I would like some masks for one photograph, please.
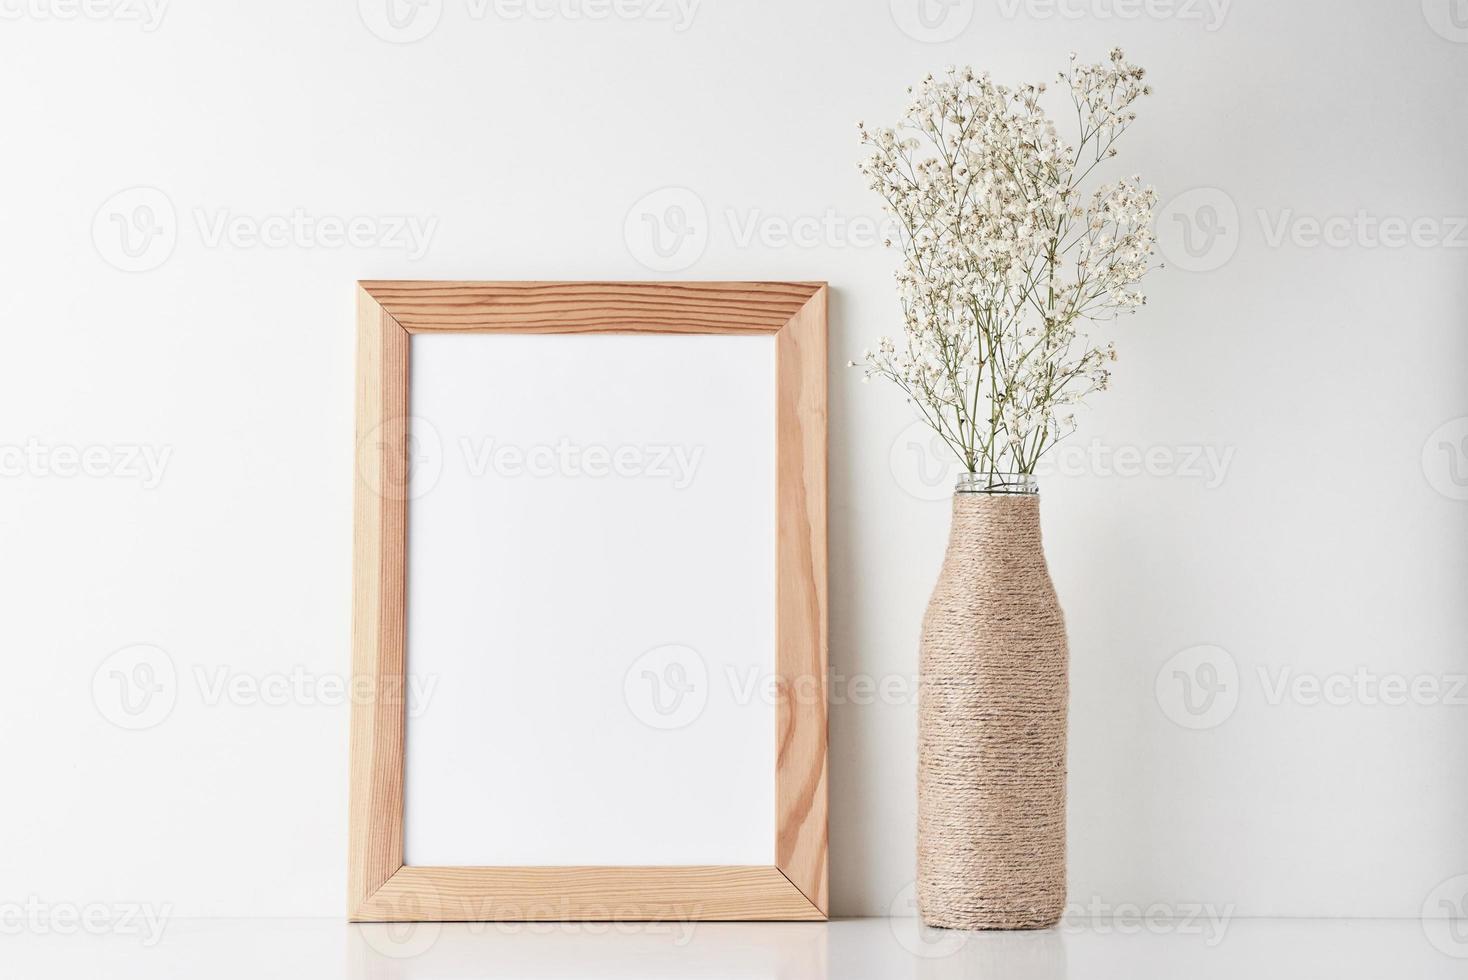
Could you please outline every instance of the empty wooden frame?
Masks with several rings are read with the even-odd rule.
[[[827,660],[826,529],[826,286],[816,283],[532,283],[374,281],[358,283],[357,450],[354,539],[353,692],[352,720],[348,903],[352,921],[535,919],[822,920],[827,914],[826,670]],[[776,810],[771,823],[775,861],[772,865],[473,867],[406,866],[404,862],[404,775],[407,523],[410,334],[429,332],[773,334],[775,347],[775,555]]]

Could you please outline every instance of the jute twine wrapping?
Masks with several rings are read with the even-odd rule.
[[[1041,542],[1037,495],[955,494],[951,538],[942,571],[924,620],[921,644],[917,894],[920,916],[930,926],[964,929],[1025,929],[1052,926],[1062,914],[1066,895],[1065,846],[1068,659],[1063,617],[1048,571]]]

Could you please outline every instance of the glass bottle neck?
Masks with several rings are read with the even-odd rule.
[[[1014,494],[1031,495],[1038,494],[1038,482],[1033,474],[977,472],[963,472],[957,477],[956,493],[967,494]]]

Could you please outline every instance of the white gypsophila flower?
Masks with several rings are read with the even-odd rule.
[[[1105,63],[1072,65],[1058,76],[1081,131],[1074,147],[1064,142],[1042,104],[1045,84],[1007,88],[966,67],[923,78],[897,127],[858,130],[870,153],[859,168],[899,225],[903,258],[896,275],[906,343],[883,338],[863,358],[865,381],[876,375],[897,383],[970,471],[1031,473],[1039,457],[1076,427],[1073,413],[1056,411],[1108,386],[1114,346],[1097,347],[1080,327],[1131,312],[1146,302],[1138,283],[1153,266],[1155,191],[1135,176],[1099,185],[1085,195],[1079,187],[1115,151],[1115,144],[1136,117],[1130,106],[1147,93],[1143,69],[1128,63],[1118,48]]]

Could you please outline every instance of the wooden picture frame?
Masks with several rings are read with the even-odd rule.
[[[357,469],[354,528],[353,699],[351,734],[348,912],[351,921],[556,920],[824,920],[827,916],[827,530],[826,526],[827,288],[823,283],[729,282],[640,283],[363,281],[358,284],[358,344],[356,389]],[[407,458],[410,336],[416,332],[494,332],[774,333],[776,370],[776,803],[773,865],[723,866],[428,867],[404,865],[404,788]]]

